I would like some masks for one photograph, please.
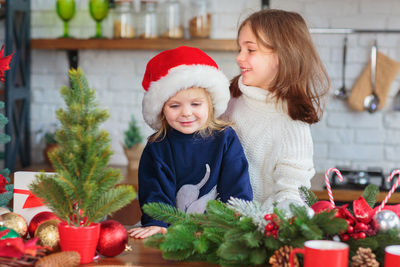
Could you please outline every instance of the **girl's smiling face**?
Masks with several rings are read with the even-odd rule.
[[[168,124],[174,129],[185,134],[191,134],[205,127],[208,120],[210,103],[208,101],[207,93],[204,88],[192,87],[181,91],[180,91],[169,99],[164,105],[163,109],[163,113]]]
[[[268,90],[271,83],[277,74],[279,62],[278,56],[272,49],[259,45],[258,44],[257,39],[252,30],[250,25],[247,23],[241,30],[239,34],[238,42],[240,50],[236,58],[236,60],[241,70],[242,79],[242,83],[246,85],[258,87]]]

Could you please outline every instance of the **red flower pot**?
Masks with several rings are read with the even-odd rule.
[[[58,224],[59,235],[60,237],[60,246],[62,251],[75,251],[79,253],[81,258],[80,263],[83,264],[92,262],[95,254],[96,247],[98,242],[100,231],[100,223],[93,223],[89,226],[85,227],[79,227],[68,225],[65,221]]]

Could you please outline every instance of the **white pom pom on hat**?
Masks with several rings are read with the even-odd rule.
[[[149,126],[156,130],[161,129],[161,123],[159,115],[161,114],[164,103],[171,97],[175,95],[178,91],[192,87],[200,87],[205,89],[210,93],[214,108],[214,114],[216,118],[224,113],[230,98],[229,85],[229,81],[225,75],[219,70],[217,65],[213,59],[200,49],[186,46],[182,46],[174,49],[164,51],[155,56],[148,62],[142,83],[145,93],[142,103],[142,112],[144,119]]]

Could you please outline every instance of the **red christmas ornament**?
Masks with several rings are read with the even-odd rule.
[[[34,234],[38,226],[42,223],[49,220],[57,220],[62,221],[53,213],[48,211],[44,211],[37,214],[32,218],[29,224],[28,230],[30,238],[34,237]]]
[[[100,236],[98,241],[97,250],[101,255],[109,257],[113,257],[118,255],[124,251],[126,246],[128,242],[128,235],[127,231],[124,226],[120,223],[114,220],[107,220],[102,222],[101,223]]]

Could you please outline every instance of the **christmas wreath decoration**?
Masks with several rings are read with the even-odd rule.
[[[333,240],[345,242],[350,246],[349,262],[355,261],[355,266],[361,262],[368,261],[379,262],[383,267],[384,253],[384,248],[389,245],[400,244],[400,237],[399,233],[400,221],[395,211],[400,210],[397,206],[384,207],[393,190],[391,190],[380,206],[375,208],[377,194],[379,190],[376,185],[368,185],[361,196],[350,205],[336,207],[330,194],[330,201],[318,201],[313,192],[303,187],[299,188],[301,194],[307,204],[314,210],[314,214],[306,207],[291,205],[292,217],[288,217],[285,212],[275,207],[272,214],[265,214],[260,204],[255,201],[246,201],[233,198],[227,203],[214,200],[209,201],[205,214],[186,214],[164,203],[149,203],[143,206],[144,212],[158,220],[164,221],[170,224],[166,235],[158,234],[147,239],[145,245],[157,248],[161,250],[165,259],[184,261],[205,261],[226,266],[238,266],[264,264],[286,264],[291,248],[302,247],[306,240]],[[397,219],[397,224],[392,222],[393,218]],[[400,172],[393,173],[389,179]],[[329,192],[331,187],[326,184]],[[398,181],[392,189],[398,186]]]

